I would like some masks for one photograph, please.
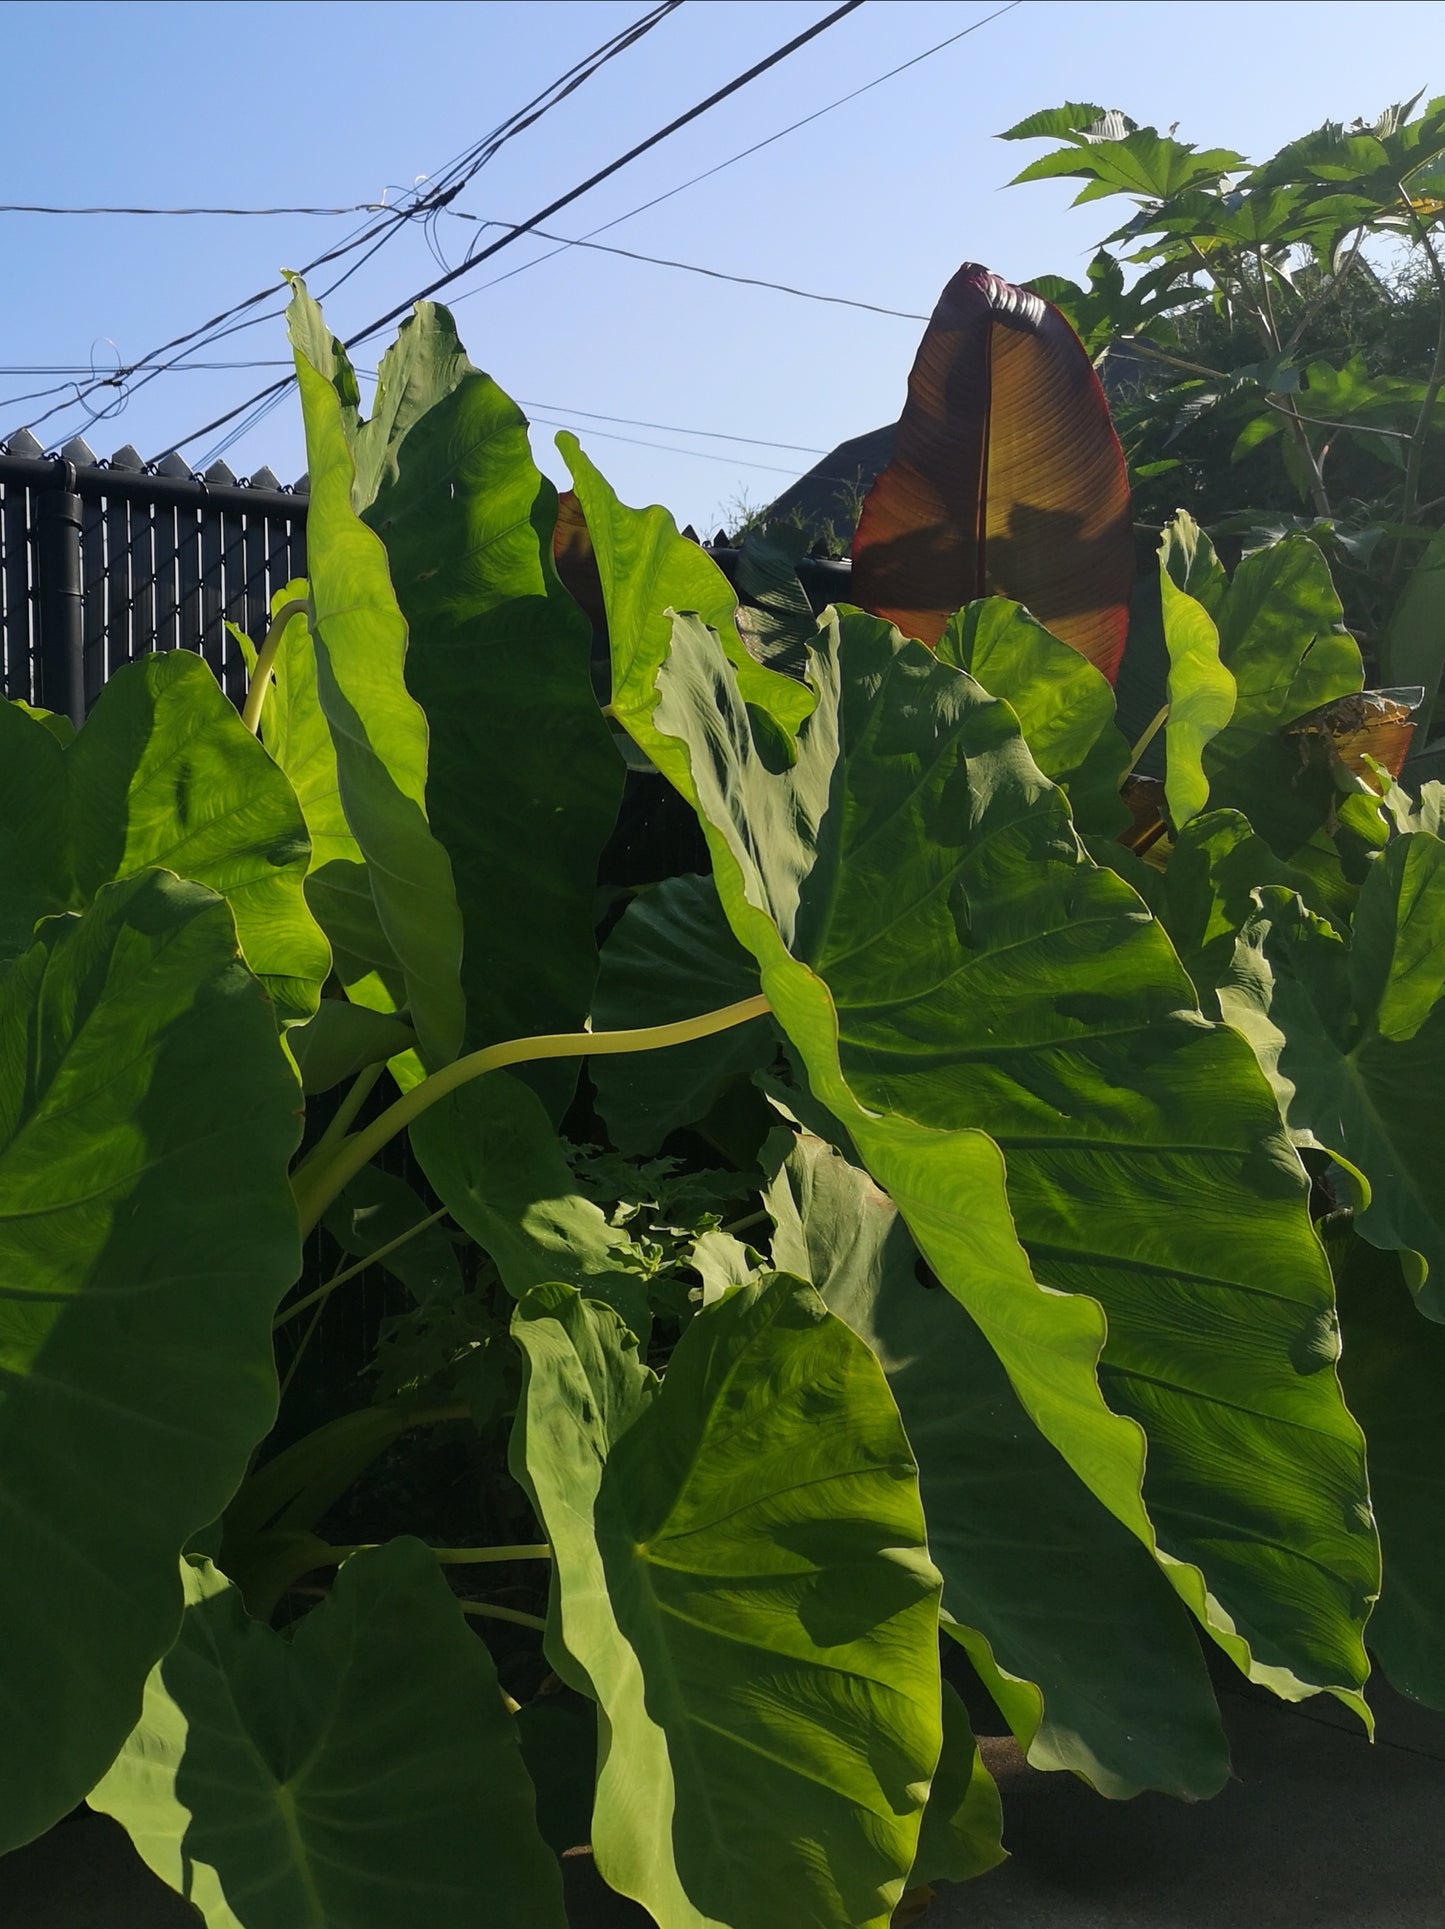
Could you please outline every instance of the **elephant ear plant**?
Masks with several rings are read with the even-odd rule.
[[[1441,806],[1316,720],[1363,682],[1319,551],[1293,536],[1226,575],[1186,521],[1165,539],[1168,776],[1148,825],[1118,800],[1135,756],[1113,721],[1130,537],[1117,450],[1085,354],[1053,311],[970,268],[946,295],[914,374],[920,426],[864,520],[854,582],[870,605],[825,611],[794,679],[751,655],[727,581],[661,510],[624,507],[570,437],[563,551],[610,639],[604,688],[593,687],[593,627],[553,564],[559,509],[514,404],[465,358],[445,309],[421,304],[384,361],[369,421],[345,356],[299,285],[290,313],[312,481],[308,579],[280,591],[240,715],[194,657],[151,658],[116,675],[79,733],[15,703],[0,709],[0,1615],[7,1745],[0,1758],[3,1845],[26,1842],[87,1797],[214,1929],[421,1929],[456,1920],[562,1928],[562,1851],[589,1845],[600,1877],[666,1929],[871,1929],[1001,1859],[999,1804],[954,1680],[991,1695],[1032,1764],[1077,1774],[1106,1797],[1214,1794],[1229,1772],[1205,1651],[1289,1700],[1328,1692],[1366,1719],[1367,1636],[1399,1687],[1445,1706],[1440,1658],[1440,1150],[1423,1112],[1445,1029]],[[1092,573],[1071,591],[1037,534],[1069,525]],[[633,862],[628,811],[687,831]]]

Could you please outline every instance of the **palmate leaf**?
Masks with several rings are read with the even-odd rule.
[[[1071,145],[1039,158],[1014,177],[1014,183],[1064,176],[1083,178],[1087,184],[1076,200],[1086,201],[1122,192],[1150,201],[1165,200],[1196,184],[1218,188],[1221,176],[1242,165],[1243,157],[1230,149],[1203,150],[1117,116],[1117,132],[1110,128],[1107,135],[1093,132],[1103,120],[1091,107],[1070,105],[1062,109],[1046,110],[1017,123],[1000,137],[1006,139],[1065,138]]]
[[[1424,1312],[1445,1321],[1445,1145],[1438,1127],[1438,1098],[1445,1078],[1445,843],[1424,831],[1396,838],[1369,867],[1348,943],[1285,889],[1265,889],[1239,940],[1232,969],[1219,992],[1224,1017],[1250,1040],[1273,1080],[1284,1119],[1299,1142],[1330,1149],[1365,1177],[1370,1202],[1355,1218],[1360,1235],[1383,1250],[1408,1249],[1405,1263]]]
[[[1332,1283],[1304,1210],[1304,1176],[1244,1041],[1203,1021],[1169,942],[1129,887],[1082,856],[1062,798],[1029,761],[1010,710],[886,626],[852,615],[815,658],[816,708],[784,763],[771,736],[755,737],[719,644],[696,618],[677,617],[658,704],[621,713],[638,743],[699,811],[733,931],[759,960],[764,993],[806,1067],[813,1093],[851,1135],[867,1167],[898,1205],[930,1266],[975,1317],[1036,1423],[1106,1506],[1159,1553],[1175,1586],[1239,1665],[1289,1695],[1324,1685],[1353,1698],[1366,1671],[1360,1629],[1378,1574],[1358,1437],[1335,1380]],[[630,515],[579,465],[577,487],[592,528]],[[1103,1349],[1103,1387],[1120,1415],[1104,1406],[1093,1371]],[[1148,1435],[1147,1518],[1139,1498]]]
[[[551,556],[558,496],[531,459],[525,416],[491,379],[468,363],[447,309],[421,302],[380,366],[375,413],[359,434],[358,482],[376,480],[363,517],[383,540],[396,597],[409,629],[406,684],[425,711],[430,738],[425,797],[430,824],[449,854],[463,922],[462,974],[469,1050],[519,1036],[580,1029],[587,1017],[596,969],[593,892],[599,855],[616,819],[624,770],[591,687],[591,626],[560,582]],[[576,1061],[555,1061],[524,1073],[560,1112],[576,1086]]]
[[[428,1065],[447,1063],[461,1048],[465,1018],[459,971],[463,935],[448,855],[427,822],[427,719],[404,683],[407,627],[393,591],[385,549],[352,508],[355,465],[347,433],[355,424],[334,384],[336,351],[314,302],[297,282],[288,314],[306,432],[310,492],[307,544],[318,696],[335,748],[339,794],[347,825],[364,857],[378,920],[403,973],[408,1011]]]
[[[932,646],[954,610],[995,592],[1025,604],[1044,626],[1091,661],[1112,683],[1123,651],[1135,557],[1124,460],[1097,376],[1082,345],[1063,316],[1039,297],[969,262],[952,278],[934,311],[914,364],[892,457],[866,499],[853,546],[852,596],[858,603]]]
[[[592,1846],[605,1879],[674,1929],[884,1929],[915,1859],[921,1813],[942,1743],[937,1641],[938,1578],[927,1557],[915,1466],[882,1374],[869,1351],[803,1283],[782,1276],[737,1290],[700,1312],[683,1335],[661,1386],[636,1361],[611,1313],[558,1287],[541,1288],[520,1307],[513,1328],[526,1357],[526,1383],[512,1463],[532,1493],[555,1552],[553,1667],[598,1701],[600,1746]]]
[[[943,1608],[1036,1768],[1074,1770],[1108,1796],[1128,1798],[1146,1786],[1197,1799],[1216,1793],[1229,1771],[1227,1746],[1189,1616],[1144,1546],[1100,1505],[1033,1425],[978,1327],[955,1297],[921,1283],[918,1251],[894,1205],[864,1174],[814,1137],[792,1143],[765,1200],[776,1223],[772,1257],[778,1266],[812,1280],[830,1308],[868,1343],[885,1371],[918,1464],[931,1555],[943,1573]]]
[[[418,1541],[402,1538],[346,1561],[328,1598],[286,1638],[247,1617],[238,1593],[208,1561],[184,1564],[186,1608],[179,1639],[151,1674],[139,1725],[89,1801],[121,1822],[150,1868],[200,1909],[209,1929],[425,1929],[475,1919],[489,1895],[502,1901],[514,1920],[545,1929],[565,1929],[559,1869],[536,1827],[533,1792],[487,1648],[471,1634],[430,1552]]]
[[[1366,1430],[1372,1494],[1383,1544],[1382,1594],[1367,1629],[1369,1644],[1395,1688],[1445,1713],[1445,1567],[1439,1556],[1445,1537],[1445,1332],[1419,1318],[1396,1253],[1381,1251],[1351,1232],[1327,1241],[1336,1274],[1342,1332],[1341,1372],[1348,1401]]]
[[[0,1535],[6,1553],[0,1589],[0,1695],[7,1741],[0,1759],[0,1847],[13,1847],[57,1821],[95,1782],[135,1722],[146,1672],[173,1639],[183,1609],[176,1562],[189,1537],[219,1515],[276,1412],[271,1315],[301,1267],[295,1209],[285,1172],[299,1133],[298,1091],[264,994],[238,960],[233,922],[223,901],[205,888],[158,871],[102,888],[83,915],[46,922],[39,942],[0,975]]]
[[[228,899],[246,961],[265,985],[281,1021],[293,1023],[314,1013],[330,961],[327,944],[306,906],[307,830],[289,785],[258,746],[204,663],[189,652],[173,651],[126,665],[109,681],[81,730],[66,746],[19,705],[0,704],[0,962],[27,948],[39,917],[82,909],[105,883],[159,866],[208,886]]]

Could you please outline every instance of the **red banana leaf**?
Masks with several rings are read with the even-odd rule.
[[[569,490],[559,496],[553,540],[554,563],[564,587],[587,615],[595,631],[605,634],[607,627],[605,602],[598,567],[581,505],[575,493]]]
[[[866,499],[854,543],[852,591],[854,601],[932,647],[950,614],[973,599],[996,593],[1024,603],[1041,623],[1084,655],[1113,682],[1124,645],[1129,591],[1136,571],[1125,462],[1098,378],[1079,339],[1061,313],[1041,298],[969,262],[952,278],[933,313],[914,364],[893,455]]]

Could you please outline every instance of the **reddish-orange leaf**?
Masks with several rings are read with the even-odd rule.
[[[605,602],[597,562],[581,505],[575,492],[567,491],[559,496],[553,539],[554,562],[564,587],[589,618],[595,631],[605,634],[607,627]]]
[[[1135,561],[1125,463],[1096,373],[1071,326],[1053,305],[973,264],[965,264],[944,290],[917,352],[893,455],[866,499],[853,550],[853,600],[933,646],[950,614],[973,599],[995,592],[1025,604],[1053,633],[1087,656],[1112,682],[1123,650]]]

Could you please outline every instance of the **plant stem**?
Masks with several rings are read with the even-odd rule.
[[[1167,723],[1170,706],[1166,703],[1153,718],[1133,748],[1128,766],[1121,780],[1121,784],[1132,776],[1141,758],[1160,730]]]
[[[283,604],[272,620],[253,669],[241,718],[252,735],[259,735],[261,714],[275,659],[286,628],[294,616],[307,613],[308,605],[307,599],[293,599]]]
[[[339,1281],[339,1274],[334,1274],[330,1280],[298,1306],[298,1312],[305,1305],[317,1302],[313,1315],[298,1343],[279,1386],[278,1401],[284,1400],[301,1361],[314,1335],[324,1308],[324,1302],[332,1289]],[[285,1321],[279,1320],[273,1324],[273,1332]]]
[[[733,1236],[740,1232],[769,1221],[770,1215],[765,1211],[760,1210],[741,1217],[721,1227],[720,1232]]]
[[[1338,270],[1328,277],[1322,277],[1321,285],[1305,303],[1299,318],[1284,345],[1284,353],[1292,354],[1303,338],[1309,324],[1328,299],[1340,289],[1352,269],[1367,231],[1362,224],[1356,231],[1348,251]]]
[[[1402,497],[1401,522],[1408,524],[1415,516],[1421,469],[1436,402],[1445,383],[1445,269],[1430,237],[1428,227],[1415,216],[1410,198],[1402,186],[1402,196],[1410,209],[1417,238],[1427,257],[1439,299],[1440,317],[1436,349],[1421,408],[1411,439]]]
[[[438,1562],[444,1565],[484,1564],[534,1560],[551,1560],[552,1550],[549,1542],[472,1548],[429,1548]],[[351,1545],[339,1545],[329,1548],[329,1554],[337,1563],[361,1551],[367,1551],[376,1545],[371,1542]]]
[[[1191,240],[1189,245],[1201,268],[1216,288],[1228,299],[1243,300],[1267,349],[1277,354],[1280,347],[1268,285],[1268,273],[1261,253],[1255,252],[1260,268],[1261,292],[1259,301],[1250,298],[1245,275],[1240,272],[1241,289],[1233,290],[1221,280],[1197,243]],[[1322,471],[1303,421],[1290,398],[1284,402],[1268,404],[1286,417],[1308,473],[1310,493],[1317,515],[1332,519],[1333,513],[1324,484]]]
[[[511,1623],[545,1632],[547,1623],[543,1618],[523,1611],[485,1603],[458,1599],[458,1606],[467,1614]]]
[[[1142,354],[1148,358],[1181,370],[1220,380],[1229,380],[1228,372],[1179,357],[1162,350],[1140,337],[1130,335],[1119,338],[1121,345]]]
[[[365,1068],[357,1075],[334,1115],[315,1145],[302,1159],[290,1176],[295,1188],[305,1175],[325,1164],[338,1145],[343,1142],[357,1114],[379,1079],[383,1068],[380,1063]]]
[[[321,1286],[290,1306],[273,1320],[273,1331],[278,1331],[309,1307],[323,1301],[336,1289],[378,1262],[447,1215],[448,1208],[442,1207],[349,1267],[337,1272]]]
[[[628,1030],[542,1035],[507,1041],[466,1055],[445,1066],[393,1102],[376,1120],[343,1141],[325,1163],[306,1161],[293,1176],[301,1234],[305,1238],[343,1188],[394,1136],[446,1095],[477,1078],[512,1065],[554,1058],[652,1051],[702,1038],[743,1024],[770,1011],[766,997],[761,994],[674,1024]]]

